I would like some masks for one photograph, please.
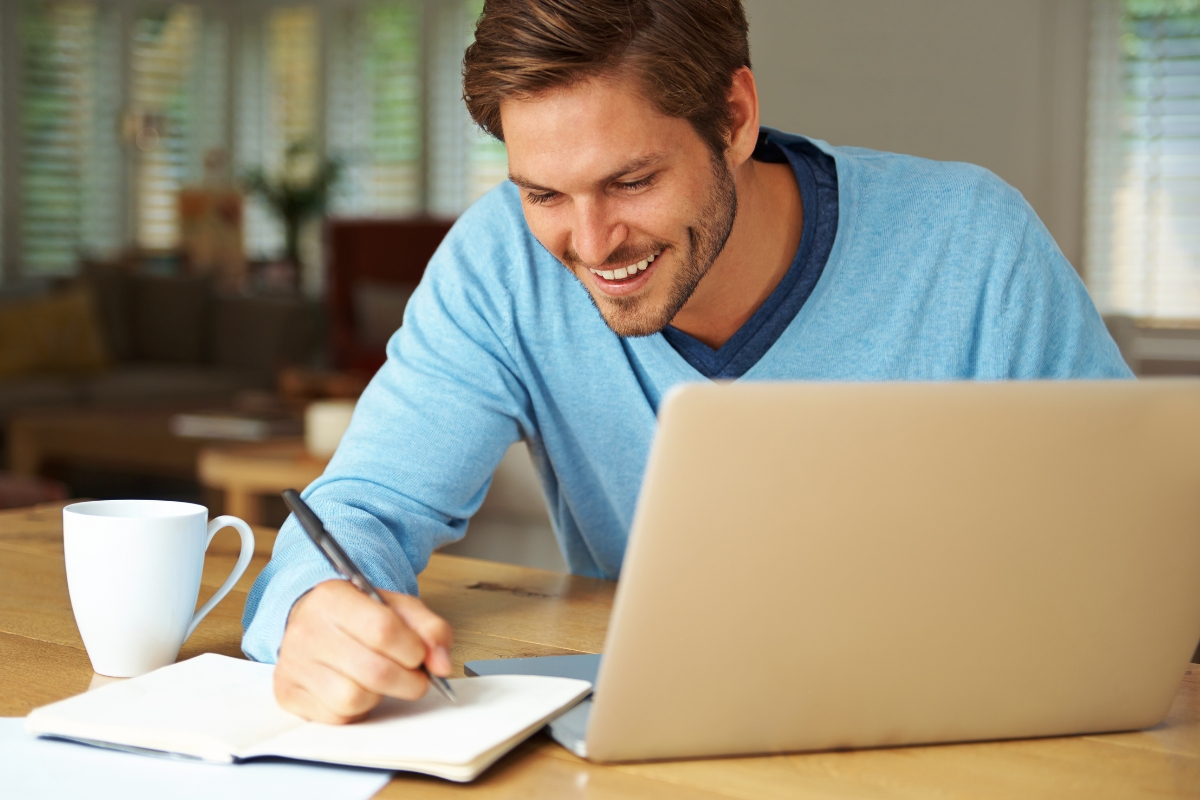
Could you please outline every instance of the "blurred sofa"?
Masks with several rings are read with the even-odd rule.
[[[76,280],[0,298],[0,421],[26,409],[143,404],[218,403],[246,390],[273,388],[277,371],[283,366],[320,366],[326,358],[325,312],[320,302],[297,296],[245,296],[220,294],[206,277],[170,277],[138,274],[119,265],[90,264]]]

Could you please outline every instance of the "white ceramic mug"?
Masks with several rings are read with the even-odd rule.
[[[134,677],[174,662],[181,647],[199,623],[239,580],[254,554],[254,536],[249,526],[237,517],[223,516],[207,522],[207,508],[191,503],[150,500],[109,500],[76,503],[63,508],[65,560],[69,593],[76,621],[95,673],[117,677]],[[198,598],[205,552],[218,529],[234,527],[241,536],[241,554],[229,578],[200,609],[193,612]]]

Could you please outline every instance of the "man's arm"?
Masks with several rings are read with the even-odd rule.
[[[488,218],[500,203],[494,195],[463,217],[433,259],[406,312],[405,324],[388,345],[389,358],[359,401],[353,421],[325,474],[304,491],[304,498],[372,582],[383,590],[415,596],[417,576],[436,547],[462,537],[467,521],[481,503],[493,471],[508,446],[532,427],[528,400],[511,354],[513,297],[508,270],[518,274],[517,257],[496,242],[513,241],[513,232],[500,229],[512,222]],[[282,527],[271,561],[255,583],[245,606],[243,650],[254,660],[282,662],[279,672],[288,673],[288,657],[319,651],[324,659],[341,659],[333,670],[350,679],[355,657],[373,678],[356,684],[368,695],[412,693],[377,689],[411,686],[410,676],[365,664],[353,641],[410,673],[420,662],[411,663],[417,649],[438,661],[437,647],[449,645],[449,636],[405,598],[392,604],[411,612],[392,615],[403,625],[379,625],[377,604],[364,605],[324,583],[335,576],[292,519]],[[370,630],[347,631],[359,622],[336,622],[342,630],[318,629],[317,622],[340,620],[345,616],[361,620]],[[348,692],[344,686],[327,691],[324,699]],[[314,663],[303,667],[315,687]],[[383,639],[371,636],[386,628]]]

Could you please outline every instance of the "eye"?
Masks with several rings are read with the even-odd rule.
[[[532,204],[545,204],[552,201],[559,196],[558,192],[549,191],[551,192],[526,192],[525,199]]]
[[[655,173],[634,181],[616,183],[617,187],[624,191],[634,191],[648,187],[653,183],[656,176]]]

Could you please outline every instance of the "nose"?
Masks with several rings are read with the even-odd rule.
[[[596,267],[603,265],[610,255],[628,236],[628,227],[614,217],[610,205],[602,199],[587,198],[576,202],[576,218],[572,236],[572,246],[576,254],[587,266]]]

